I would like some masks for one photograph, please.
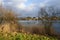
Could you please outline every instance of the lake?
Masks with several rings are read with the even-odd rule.
[[[37,25],[38,23],[38,21],[33,20],[27,21],[29,20],[22,20],[18,22],[21,22],[19,23],[25,26],[33,25]]]
[[[34,20],[22,20],[18,21],[21,22],[19,23],[25,26],[30,26],[35,25],[39,26],[37,25],[43,25],[40,19],[39,21],[37,20],[38,21]],[[56,32],[60,33],[60,20],[56,21],[53,21],[53,24],[52,25]]]

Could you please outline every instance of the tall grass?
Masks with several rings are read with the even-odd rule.
[[[20,27],[22,26],[18,23],[18,18],[15,12],[11,10],[6,9],[2,7],[0,7],[0,31],[1,29],[0,33],[1,31],[5,32],[9,32],[7,33],[11,32],[9,33],[14,32],[16,31],[16,32],[20,31]]]

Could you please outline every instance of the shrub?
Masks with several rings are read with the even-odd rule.
[[[11,10],[6,9],[2,8],[0,8],[0,28],[2,31],[1,32],[5,31],[7,33],[17,31],[19,31],[21,26],[18,22],[18,18],[16,14],[15,16],[15,13]]]

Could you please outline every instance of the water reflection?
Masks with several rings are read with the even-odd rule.
[[[23,25],[27,26],[28,25],[37,25],[38,23],[38,21],[32,20],[28,21],[30,20],[20,20],[19,22]]]
[[[25,20],[21,20],[19,21],[22,25],[26,26],[37,25],[38,26],[39,25],[43,25],[41,20],[37,21],[39,20],[35,21],[37,20],[29,20],[31,21]],[[60,20],[55,20],[57,21],[51,21],[53,22],[52,25],[52,26],[55,30],[55,31],[60,33]]]

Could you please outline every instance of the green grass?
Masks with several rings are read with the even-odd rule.
[[[16,35],[10,34],[1,34],[0,32],[0,40],[59,40],[57,38],[53,37],[49,37],[41,35],[40,36],[35,34],[32,35],[32,34],[20,33],[14,34]]]

